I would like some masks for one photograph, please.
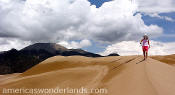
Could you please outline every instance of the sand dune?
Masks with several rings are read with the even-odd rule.
[[[175,66],[175,53],[174,55],[160,56],[152,56],[151,58],[155,59],[168,64],[173,65]]]
[[[0,84],[4,82],[5,80],[14,79],[14,78],[19,76],[20,74],[21,73],[17,73],[13,74],[9,74],[5,75],[0,75]]]
[[[107,90],[106,94],[98,93],[93,92],[93,93],[80,94],[80,93],[73,94],[73,95],[175,95],[175,75],[174,77],[175,71],[174,66],[169,65],[156,60],[150,58],[146,61],[142,61],[143,58],[140,56],[127,56],[109,57],[93,58],[78,56],[71,56],[67,57],[59,56],[55,56],[44,61],[25,72],[21,74],[0,76],[1,80],[0,81],[0,91],[2,94],[3,88],[59,88],[79,88],[83,87],[89,89],[99,89],[103,88]],[[58,95],[72,95],[72,94],[57,94]],[[19,94],[22,95],[28,95],[26,94]],[[12,95],[18,95],[17,93]],[[42,93],[37,95],[43,95]],[[50,94],[45,94],[48,95]]]

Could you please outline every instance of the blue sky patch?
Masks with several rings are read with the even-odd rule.
[[[105,2],[113,1],[111,0],[88,0],[92,5],[96,5],[97,9],[98,8]]]
[[[174,22],[168,21],[164,19],[162,19],[155,17],[151,17],[146,15],[146,17],[144,14],[142,18],[147,26],[148,25],[154,24],[159,26],[163,28],[164,30],[164,36],[154,39],[155,40],[165,42],[170,42],[175,41],[174,36],[175,38],[175,20]],[[160,16],[167,16],[173,18],[171,19],[175,19],[175,11],[174,13],[170,13],[160,14]]]

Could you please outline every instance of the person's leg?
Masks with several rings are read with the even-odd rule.
[[[148,56],[148,45],[146,48],[145,54],[146,52],[146,60]]]
[[[144,59],[145,61],[145,56],[146,58],[145,53],[145,47],[144,46],[142,47]]]
[[[143,49],[144,61],[145,59],[145,51]]]
[[[148,56],[148,51],[145,51],[146,55],[146,60]]]

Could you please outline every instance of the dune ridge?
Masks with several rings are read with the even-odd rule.
[[[21,87],[29,88],[64,88],[68,87],[73,88],[78,88],[82,87],[91,88],[104,88],[108,90],[106,94],[95,93],[81,94],[72,94],[75,95],[175,95],[175,75],[174,77],[175,71],[174,66],[169,65],[159,61],[149,58],[145,61],[143,61],[143,57],[139,56],[118,56],[110,57],[94,58],[78,56],[71,56],[67,57],[61,56],[56,56],[48,59],[44,61],[23,73],[14,75],[0,76],[1,80],[0,81],[0,92],[2,93],[2,88],[23,88]],[[62,94],[55,94],[58,95],[64,95]],[[66,95],[72,95],[70,94],[63,94]],[[17,93],[12,95],[18,95]],[[20,95],[26,95],[25,93]],[[39,95],[44,95],[42,94],[36,94]],[[50,94],[45,94],[48,95]]]

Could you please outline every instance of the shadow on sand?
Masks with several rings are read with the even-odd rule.
[[[142,63],[140,62],[146,61],[144,59],[136,63],[137,64]]]

